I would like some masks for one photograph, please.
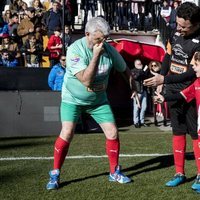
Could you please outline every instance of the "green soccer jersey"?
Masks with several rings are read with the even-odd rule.
[[[104,46],[105,52],[100,56],[98,68],[95,78],[91,87],[89,89],[85,86],[77,79],[75,75],[79,72],[87,68],[92,58],[93,54],[92,50],[88,48],[86,42],[86,38],[84,37],[76,41],[68,48],[67,54],[67,58],[66,71],[62,88],[62,101],[68,103],[79,105],[93,105],[102,104],[107,102],[106,87],[107,89],[108,80],[111,69],[113,67],[118,71],[123,72],[126,68],[126,64],[124,60],[121,55],[117,52],[115,48],[105,42]]]

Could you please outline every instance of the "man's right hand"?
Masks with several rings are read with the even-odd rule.
[[[157,73],[150,72],[154,75],[154,76],[150,78],[144,80],[144,85],[148,87],[151,87],[160,85],[164,83],[164,76]]]
[[[98,44],[95,44],[93,47],[93,54],[96,56],[100,56],[104,51],[103,44],[105,43],[102,42]]]

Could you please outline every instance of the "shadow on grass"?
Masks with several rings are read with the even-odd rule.
[[[51,137],[15,137],[11,138],[1,138],[0,145],[0,149],[3,150],[11,149],[16,148],[33,147],[37,146],[44,145],[52,144]]]
[[[60,183],[59,187],[61,188],[72,183],[75,183],[84,181],[88,179],[91,179],[96,178],[102,176],[108,176],[109,172],[106,172],[98,174],[85,177],[81,178],[78,178],[73,180],[62,182]]]
[[[174,165],[174,162],[173,155],[167,155],[165,156],[161,156],[147,160],[143,162],[141,162],[133,166],[122,170],[122,172],[129,172],[128,176],[131,177],[136,175],[153,171],[158,170],[165,168],[168,168]],[[106,173],[102,173],[85,177],[72,180],[63,182],[60,185],[60,187],[63,187],[69,184],[83,181],[88,179],[95,178],[102,176],[106,176],[110,173],[108,172],[104,172]],[[194,160],[194,156],[192,152],[190,152],[186,154],[186,160]],[[192,176],[194,177],[187,178],[186,182],[190,182],[194,180],[196,176]]]

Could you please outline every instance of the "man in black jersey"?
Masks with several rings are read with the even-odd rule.
[[[147,86],[155,86],[159,85],[157,88],[157,92],[161,92],[162,84],[165,84],[167,94],[172,95],[182,90],[192,83],[195,79],[195,73],[192,68],[191,61],[193,56],[196,51],[200,51],[200,7],[196,6],[195,3],[187,2],[182,4],[177,10],[177,16],[176,20],[177,24],[177,31],[169,42],[167,46],[167,51],[162,64],[161,74],[154,74],[155,76],[151,78],[145,80],[144,83]],[[184,168],[185,155],[186,143],[186,135],[187,133],[191,135],[197,168],[197,177],[194,184],[192,185],[192,189],[196,190],[200,190],[200,137],[197,133],[197,114],[195,102],[193,101],[187,104],[183,99],[178,101],[174,101],[169,103],[170,114],[171,118],[171,122],[173,134],[173,149],[175,169],[176,171],[175,176],[165,184],[169,187],[174,187],[184,182],[185,182],[186,178]]]

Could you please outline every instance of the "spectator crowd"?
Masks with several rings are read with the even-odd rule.
[[[8,62],[1,61],[1,66],[18,67],[16,66],[37,67],[43,67],[43,56],[47,56],[49,61],[49,67],[52,67],[59,62],[61,54],[65,54],[68,46],[73,42],[72,37],[73,34],[76,29],[83,30],[88,19],[95,16],[102,16],[108,21],[111,28],[116,31],[120,30],[139,31],[149,31],[158,32],[160,20],[163,19],[170,30],[168,37],[173,34],[176,27],[176,9],[180,3],[180,1],[145,0],[112,0],[108,1],[104,0],[85,0],[81,1],[77,0],[68,0],[64,1],[60,0],[3,0],[1,4],[0,13],[0,59],[3,60],[3,54],[6,50],[8,54],[7,58]],[[7,63],[16,63],[11,65]]]

